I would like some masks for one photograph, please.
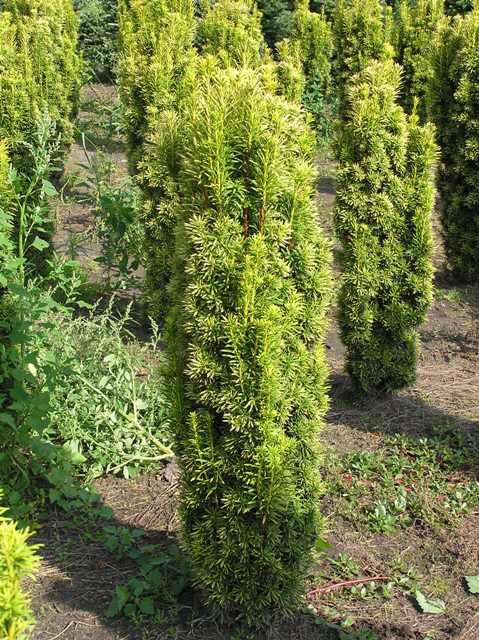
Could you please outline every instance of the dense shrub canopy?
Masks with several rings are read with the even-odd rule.
[[[439,189],[441,197],[441,213],[446,252],[450,268],[454,276],[460,280],[476,282],[479,274],[479,94],[479,8],[463,17],[458,17],[441,31],[434,61],[434,76],[431,88],[431,112],[437,127],[442,160],[439,171]]]
[[[340,322],[343,340],[347,348],[347,368],[356,387],[365,391],[398,389],[414,381],[416,368],[416,329],[424,319],[432,297],[432,239],[430,218],[434,201],[432,169],[435,156],[434,131],[430,125],[420,126],[416,116],[408,117],[397,103],[400,80],[400,67],[391,61],[375,61],[355,77],[349,88],[346,115],[338,140],[339,163],[335,217],[336,232],[342,243],[343,280],[340,297]]]
[[[261,16],[257,9],[253,0],[216,0],[204,14],[203,18],[199,21],[197,41],[200,50],[203,55],[213,54],[219,57],[226,65],[245,66],[257,66],[264,62],[267,46],[264,40],[261,28]]]
[[[175,304],[167,321],[177,450],[182,471],[182,512],[184,541],[192,559],[197,581],[207,592],[210,602],[242,614],[252,620],[272,609],[287,609],[298,602],[303,577],[318,530],[316,446],[317,430],[326,406],[326,372],[323,343],[330,279],[328,246],[317,230],[314,202],[314,136],[305,126],[300,108],[264,90],[255,70],[219,70],[203,81],[185,119],[187,130],[183,166],[178,177],[180,182],[173,291]]]
[[[342,112],[347,96],[347,89],[348,83],[352,77],[366,67],[373,60],[384,60],[393,57],[393,49],[390,43],[392,23],[390,10],[382,4],[381,0],[338,0],[336,7],[333,24],[333,28],[335,44],[335,74],[340,112]]]
[[[100,78],[113,78],[115,74],[118,51],[118,31],[117,0],[75,0],[74,4],[79,16],[79,42],[87,63],[96,76]]]
[[[318,134],[319,139],[324,138],[329,128],[328,118],[326,112],[326,105],[330,96],[331,70],[331,62],[333,46],[333,39],[331,27],[324,15],[314,13],[309,10],[309,0],[298,0],[297,7],[293,15],[292,26],[290,38],[297,45],[305,79],[302,101],[304,105],[312,115],[314,127]]]
[[[433,54],[436,40],[435,36],[444,18],[444,0],[419,0],[412,6],[408,0],[400,0],[397,10],[394,33],[394,42],[396,53],[396,60],[403,68],[401,91],[401,102],[408,113],[412,113],[417,99],[418,103],[416,110],[422,121],[427,121],[427,92],[432,76],[432,63],[431,58]]]
[[[145,233],[145,262],[146,266],[145,297],[150,315],[159,321],[163,319],[169,306],[168,285],[170,277],[176,191],[176,174],[178,170],[180,143],[182,132],[180,116],[182,102],[188,99],[194,79],[193,59],[195,55],[193,47],[196,30],[193,1],[178,2],[166,0],[154,4],[139,0],[131,0],[128,5],[124,1],[120,5],[121,54],[119,62],[120,91],[126,119],[129,163],[144,196],[140,215]]]
[[[77,20],[70,0],[3,0],[3,10],[0,14],[0,56],[4,65],[0,79],[0,138],[7,141],[13,164],[28,174],[31,163],[31,153],[25,144],[35,140],[39,119],[46,113],[54,125],[53,136],[61,135],[61,147],[65,148],[73,139],[72,117],[77,110],[81,83],[81,62],[77,52]]]

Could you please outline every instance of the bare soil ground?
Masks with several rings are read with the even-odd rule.
[[[438,232],[436,261],[438,293],[421,333],[421,353],[417,384],[399,395],[356,400],[351,394],[344,372],[344,353],[334,317],[327,345],[332,380],[331,407],[322,436],[326,454],[378,450],[387,435],[398,433],[420,438],[439,426],[451,426],[458,430],[478,430],[479,424],[479,287],[452,288],[442,274],[444,261]],[[399,640],[446,640],[460,638],[479,640],[477,629],[478,598],[465,591],[463,576],[479,574],[479,512],[464,518],[456,530],[430,532],[412,527],[387,535],[371,533],[334,516],[334,508],[323,498],[323,511],[328,514],[326,537],[330,543],[329,555],[347,554],[357,561],[363,575],[381,575],[388,571],[393,557],[399,557],[407,565],[415,568],[431,591],[439,591],[446,602],[446,613],[439,615],[421,614],[409,596],[397,592],[392,599],[327,596],[317,603],[319,611],[336,607],[343,619],[352,616],[355,621],[354,630],[360,639]],[[38,536],[44,545],[42,570],[33,588],[35,610],[39,621],[33,636],[34,640],[127,640],[179,638],[211,640],[248,638],[217,626],[208,612],[195,604],[198,614],[196,623],[138,631],[124,622],[106,620],[104,613],[116,586],[133,573],[128,561],[115,562],[104,548],[66,527],[65,514],[53,511]],[[130,481],[114,478],[104,478],[95,485],[105,504],[112,507],[116,522],[144,529],[154,541],[176,539],[177,471],[171,466],[165,470]],[[255,634],[257,639],[310,640],[339,637],[337,633],[316,624],[312,616],[300,614],[293,620],[272,622],[270,629]],[[88,204],[78,206],[67,204],[61,212],[61,223],[57,237],[59,245],[67,240],[69,227],[79,225],[86,228],[91,222]],[[319,182],[324,216],[329,217],[334,198],[334,178],[330,163],[325,161],[320,164],[329,173]],[[80,171],[84,153],[77,144],[73,149],[67,167],[67,172]],[[122,167],[126,166],[124,154],[115,147],[115,159]],[[315,569],[324,581],[328,569],[325,561]],[[96,87],[90,90],[111,99],[110,91]],[[95,254],[96,248],[85,246],[86,255]]]

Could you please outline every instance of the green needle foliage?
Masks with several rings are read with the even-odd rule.
[[[420,126],[417,116],[407,116],[398,104],[401,68],[391,61],[374,62],[355,77],[348,90],[348,107],[338,140],[339,165],[335,214],[336,232],[342,243],[343,282],[340,297],[340,321],[343,340],[347,348],[347,369],[356,387],[363,391],[392,391],[410,384],[415,380],[417,352],[416,329],[423,321],[432,297],[432,243],[430,218],[434,201],[432,170],[435,158],[434,130],[431,125]]]
[[[449,26],[442,30],[434,60],[434,76],[431,88],[431,112],[438,131],[438,140],[441,150],[442,160],[439,170],[439,190],[441,197],[441,214],[446,253],[450,270],[456,279],[467,282],[476,282],[479,274],[479,65],[479,7],[465,17],[457,17]]]
[[[364,69],[373,60],[385,60],[393,56],[393,49],[390,43],[392,25],[390,8],[384,6],[381,0],[338,0],[333,22],[333,27],[335,50],[335,63],[334,68],[340,113],[343,113],[347,99],[348,84],[352,77]]]
[[[273,48],[276,43],[289,36],[292,23],[292,15],[294,8],[294,0],[257,0],[257,5],[262,14],[263,31],[268,44]]]
[[[203,9],[204,16],[199,22],[198,26],[197,43],[200,51],[203,55],[214,54],[227,66],[258,66],[264,62],[268,49],[262,33],[261,24],[261,16],[253,0],[218,0],[210,3],[209,9]]]
[[[182,475],[181,508],[184,544],[191,557],[197,583],[205,590],[210,603],[255,621],[273,609],[287,610],[296,605],[303,586],[303,579],[318,532],[317,496],[318,492],[317,435],[327,403],[327,372],[323,344],[330,293],[330,248],[317,229],[314,202],[314,135],[305,125],[300,107],[265,91],[256,69],[225,69],[212,73],[199,87],[184,120],[187,132],[180,182],[173,291],[175,304],[167,320],[174,430]]]
[[[297,44],[305,78],[305,83],[302,101],[304,105],[312,115],[314,127],[320,139],[326,137],[328,130],[328,120],[325,110],[330,91],[331,75],[331,62],[333,46],[333,39],[331,26],[323,14],[312,13],[309,9],[309,0],[299,0],[293,16],[293,22],[290,39]]]
[[[474,5],[474,0],[446,0],[446,11],[448,15],[464,14],[465,13],[472,10]]]
[[[164,319],[169,306],[168,286],[170,278],[176,192],[176,175],[178,171],[182,129],[180,117],[182,102],[188,99],[194,79],[193,70],[195,25],[193,0],[163,0],[152,4],[144,0],[124,0],[120,5],[120,31],[121,53],[119,63],[120,93],[126,116],[129,163],[144,196],[140,216],[145,232],[145,254],[146,276],[144,291],[149,314],[158,321]]]
[[[25,577],[33,576],[39,567],[38,547],[27,544],[32,534],[27,530],[20,531],[13,521],[5,517],[5,510],[0,508],[0,638],[7,640],[22,640],[26,638],[25,634],[32,626],[34,622],[30,608],[28,596],[22,591],[21,582]]]
[[[401,0],[397,9],[394,32],[394,42],[396,53],[396,60],[403,68],[401,91],[401,102],[406,111],[411,114],[415,110],[423,123],[427,120],[427,90],[432,78],[433,71],[431,58],[434,52],[437,32],[444,20],[444,0],[419,0],[412,6],[408,0]]]
[[[94,75],[100,79],[111,80],[115,75],[118,52],[118,31],[117,0],[74,0],[74,5],[79,17],[80,24],[79,31],[79,40],[86,62]]]

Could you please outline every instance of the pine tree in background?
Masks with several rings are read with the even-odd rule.
[[[274,48],[276,43],[285,38],[289,37],[292,24],[292,16],[294,8],[294,0],[256,0],[256,3],[262,14],[263,31],[266,39],[271,48]]]
[[[392,57],[394,52],[391,43],[392,15],[390,9],[384,6],[380,0],[338,0],[334,17],[333,27],[335,50],[335,62],[334,69],[337,91],[339,112],[343,114],[347,93],[348,84],[352,77],[366,67],[373,60],[385,60]]]
[[[302,101],[307,110],[312,114],[313,124],[319,140],[326,138],[329,130],[329,119],[326,113],[326,105],[329,98],[331,78],[331,63],[333,44],[333,40],[331,27],[323,14],[312,13],[309,9],[309,0],[297,0],[297,6],[293,16],[292,26],[290,38],[293,43],[297,43],[299,50],[299,54],[305,78],[305,83]]]
[[[343,280],[340,297],[340,322],[343,341],[347,348],[347,369],[355,386],[362,391],[394,391],[412,383],[416,375],[417,341],[416,330],[424,320],[432,297],[432,248],[431,215],[434,202],[433,169],[436,151],[433,127],[429,125],[421,126],[416,116],[407,116],[398,104],[401,68],[390,61],[374,62],[354,78],[348,90],[346,115],[339,133],[338,147],[339,167],[337,179],[337,199],[335,209],[335,228],[342,245]]]
[[[472,10],[474,5],[474,0],[446,0],[446,11],[448,15],[464,14],[465,13]]]
[[[427,120],[427,92],[432,76],[432,61],[437,33],[444,20],[444,0],[419,0],[412,6],[408,0],[401,0],[397,8],[394,31],[394,45],[396,53],[396,60],[403,68],[401,88],[401,102],[407,113],[412,113],[418,99],[416,111],[423,123]]]
[[[441,158],[438,181],[441,200],[441,216],[446,253],[450,271],[457,280],[465,282],[476,282],[479,275],[479,7],[465,17],[458,17],[441,31],[434,59],[434,76],[431,85],[431,114],[437,127]]]
[[[314,204],[314,136],[305,124],[299,107],[265,91],[256,70],[228,68],[205,77],[184,121],[187,128],[184,163],[181,171],[173,287],[175,303],[167,322],[177,451],[182,474],[181,499],[184,544],[191,557],[197,582],[205,591],[210,603],[258,623],[263,614],[296,606],[303,587],[303,579],[318,532],[317,498],[318,494],[317,435],[327,403],[324,348],[325,318],[330,295],[330,248],[318,232]]]

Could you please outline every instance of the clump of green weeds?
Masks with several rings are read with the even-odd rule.
[[[76,464],[77,474],[90,479],[107,474],[122,474],[126,479],[171,458],[173,454],[169,446],[170,432],[166,406],[161,393],[161,379],[158,371],[161,358],[160,335],[155,327],[150,339],[143,343],[137,341],[130,329],[132,322],[129,307],[120,317],[112,311],[113,302],[103,312],[93,309],[88,314],[66,320],[61,317],[55,319],[48,331],[38,336],[38,353],[63,359],[68,365],[52,395],[48,427],[43,435],[53,444],[62,446]]]
[[[326,467],[329,495],[334,496],[335,514],[374,532],[389,534],[398,529],[412,527],[428,529],[452,528],[458,523],[461,517],[469,515],[479,506],[479,435],[474,432],[467,432],[447,428],[439,429],[430,437],[416,438],[400,435],[385,438],[382,447],[376,451],[351,453],[341,457],[333,455],[329,457]]]

